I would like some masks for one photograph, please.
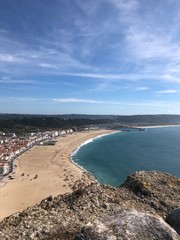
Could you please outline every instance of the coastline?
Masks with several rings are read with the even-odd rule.
[[[150,126],[152,125],[146,126],[134,126],[140,128],[146,128],[144,129],[149,128],[156,128],[169,127],[180,127],[180,123],[179,125],[177,124],[175,125],[154,125]]]
[[[3,180],[4,184],[0,189],[0,204],[1,208],[0,213],[0,220],[15,212],[22,211],[28,207],[38,203],[43,199],[51,195],[55,196],[66,193],[72,192],[71,188],[76,181],[82,178],[83,174],[86,171],[72,161],[71,155],[80,147],[97,137],[101,137],[117,132],[113,130],[93,130],[85,132],[80,132],[67,135],[64,137],[59,137],[55,146],[36,146],[26,152],[15,161],[17,166],[16,171],[13,175],[16,178],[11,180],[7,179]]]
[[[70,160],[72,163],[74,165],[82,171],[84,171],[82,172],[88,174],[88,179],[90,179],[90,178],[94,180],[92,181],[97,181],[96,177],[92,175],[93,174],[89,172],[81,166],[76,163],[73,159],[73,155],[75,155],[80,148],[85,145],[92,142],[98,138],[99,138],[109,135],[115,134],[122,131],[119,130],[105,130],[109,132],[107,133],[98,135],[94,137],[87,140],[79,145],[70,155]]]

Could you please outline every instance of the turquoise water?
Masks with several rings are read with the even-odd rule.
[[[162,128],[150,128],[145,131],[141,131],[133,130],[129,132],[120,132],[94,139],[94,140],[80,147],[72,156],[73,161],[94,175],[99,182],[112,185],[113,186],[118,186],[125,181],[128,175],[136,171],[145,170],[155,170],[167,172],[180,178],[180,127],[164,127]]]

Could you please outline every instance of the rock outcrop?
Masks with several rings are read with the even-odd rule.
[[[170,212],[171,213],[167,216],[166,221],[176,230],[179,235],[180,233],[180,207],[178,208],[177,208]]]
[[[145,213],[138,212],[134,210],[121,210],[116,212],[112,215],[105,216],[102,218],[95,220],[93,224],[89,224],[82,228],[80,233],[76,234],[75,240],[87,240],[92,239],[114,240],[118,239],[127,240],[140,240],[155,239],[178,240],[179,238],[178,234],[160,217]]]
[[[167,173],[164,173],[156,171],[152,171],[148,172],[144,171],[139,171],[141,172],[135,172],[135,173],[128,176],[126,181],[125,182],[122,186],[129,190],[129,191],[134,193],[134,195],[138,197],[138,201],[142,203],[147,205],[148,209],[150,205],[150,207],[155,210],[158,214],[164,218],[166,217],[167,213],[171,212],[175,208],[179,207],[180,201],[180,179],[173,176]],[[178,202],[179,200],[179,204],[177,204]]]
[[[180,179],[169,174],[155,171],[151,172],[137,172],[129,176],[124,184],[118,188],[102,185],[92,181],[88,183],[83,180],[74,186],[74,191],[70,194],[66,194],[55,197],[50,196],[42,201],[40,204],[29,208],[22,212],[11,215],[0,222],[0,239],[24,239],[37,239],[84,240],[137,239],[161,239],[166,240],[175,239],[180,239],[180,235],[172,227],[164,222],[170,212],[179,207],[180,201]],[[112,236],[114,230],[116,235]]]

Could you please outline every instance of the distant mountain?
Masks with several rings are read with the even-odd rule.
[[[5,114],[0,114],[0,119],[3,118],[7,119],[12,118],[24,118],[41,117],[55,118],[70,119],[113,119],[117,117],[116,115],[96,115],[80,114],[58,114],[53,115],[39,114],[9,114],[3,113]]]
[[[95,115],[75,114],[49,115],[17,114],[0,114],[0,131],[21,133],[24,132],[41,131],[53,129],[65,129],[74,127],[75,128],[82,126],[97,125],[101,127],[110,128],[130,127],[134,126],[161,125],[175,125],[180,124],[180,115],[134,115],[130,116],[110,115]]]
[[[116,120],[125,124],[134,125],[167,125],[180,124],[180,115],[135,115],[131,116],[117,116]]]

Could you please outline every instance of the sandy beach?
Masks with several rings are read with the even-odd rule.
[[[52,195],[54,196],[72,191],[71,187],[75,181],[82,177],[83,171],[72,163],[70,160],[70,156],[72,152],[76,150],[78,146],[89,139],[94,138],[100,135],[112,133],[114,131],[106,130],[93,130],[95,131],[80,132],[67,135],[64,137],[60,137],[57,142],[55,146],[36,146],[31,149],[18,158],[15,163],[17,166],[14,176],[16,178],[12,180],[4,180],[4,183],[1,182],[0,195],[0,219],[8,216],[13,213],[24,210],[28,207],[33,205],[39,203],[42,199]]]

